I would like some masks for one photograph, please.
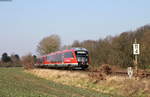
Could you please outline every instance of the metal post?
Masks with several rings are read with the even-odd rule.
[[[136,74],[138,73],[138,61],[137,54],[135,54],[135,63],[134,61],[135,66]],[[137,42],[136,38],[134,43],[136,44]]]
[[[135,68],[137,74],[138,72],[138,64],[137,55],[135,55]]]

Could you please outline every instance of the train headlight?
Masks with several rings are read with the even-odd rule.
[[[77,60],[80,61],[79,57]]]
[[[81,60],[81,58],[76,59],[80,62]]]

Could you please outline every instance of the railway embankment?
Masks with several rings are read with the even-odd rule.
[[[105,79],[99,80],[92,78],[89,76],[91,72],[85,71],[75,71],[65,70],[47,69],[34,69],[30,70],[25,70],[26,73],[29,73],[34,75],[38,77],[53,81],[57,83],[59,83],[70,86],[74,86],[77,87],[91,90],[95,90],[99,92],[112,94],[113,95],[118,95],[128,97],[150,97],[150,79],[148,78],[139,79],[133,78],[128,78],[128,76],[114,75],[107,75],[106,74]]]

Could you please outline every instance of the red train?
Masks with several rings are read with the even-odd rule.
[[[71,49],[60,51],[59,51],[45,55],[38,58],[37,57],[37,61],[35,65],[38,67],[47,67],[62,68],[70,68],[75,69],[77,68],[84,69],[88,68],[89,64],[89,57],[88,50],[84,48],[71,48]]]

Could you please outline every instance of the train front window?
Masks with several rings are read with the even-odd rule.
[[[84,51],[76,51],[77,61],[80,62],[88,62],[88,52]]]

